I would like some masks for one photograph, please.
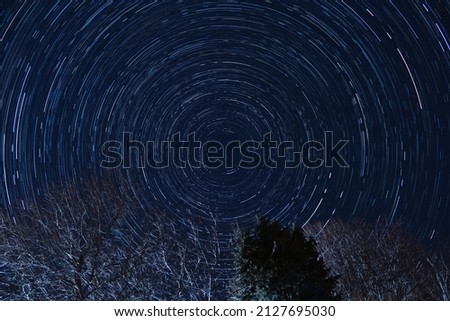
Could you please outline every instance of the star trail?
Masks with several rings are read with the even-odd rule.
[[[63,181],[79,182],[87,172],[99,178],[112,175],[118,180],[126,180],[143,208],[156,207],[169,213],[182,224],[186,217],[206,218],[214,211],[222,224],[252,224],[258,215],[265,215],[285,223],[327,220],[333,217],[366,220],[384,219],[390,221],[401,219],[419,239],[432,239],[436,233],[446,233],[450,225],[450,78],[450,4],[446,1],[439,3],[395,1],[381,2],[283,3],[255,1],[142,3],[74,3],[70,2],[36,3],[6,1],[0,6],[1,169],[3,206],[14,216],[14,209],[33,203],[53,183]],[[130,132],[135,140],[165,142],[178,132],[183,137],[194,132],[200,141],[215,140],[220,142],[258,140],[269,131],[277,141],[322,141],[326,131],[333,131],[335,138],[350,141],[342,151],[349,167],[288,168],[259,166],[255,168],[154,168],[101,169],[101,145],[110,140],[121,140],[123,132]]]

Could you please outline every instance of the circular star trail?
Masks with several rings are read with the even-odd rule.
[[[332,217],[368,219],[402,219],[420,238],[429,238],[449,227],[450,105],[449,84],[450,66],[449,3],[370,2],[318,4],[276,4],[269,2],[234,2],[179,2],[151,4],[2,3],[1,12],[1,151],[2,197],[4,205],[9,211],[33,202],[55,181],[80,181],[85,173],[94,173],[99,179],[110,174],[118,180],[126,179],[143,208],[157,206],[181,222],[188,217],[206,218],[213,211],[223,223],[251,224],[257,215],[265,215],[283,222],[326,220]],[[133,140],[163,142],[179,132],[183,138],[194,131],[199,141],[216,140],[225,144],[230,141],[260,140],[269,131],[276,141],[290,140],[300,145],[309,140],[323,141],[326,130],[333,132],[335,139],[349,141],[341,153],[350,167],[291,168],[259,166],[253,169],[233,168],[136,168],[107,170],[99,167],[102,159],[101,146],[108,140],[121,140],[124,132],[131,133]]]

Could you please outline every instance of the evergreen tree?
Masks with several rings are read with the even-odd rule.
[[[234,283],[235,297],[241,300],[335,300],[340,298],[334,291],[336,284],[336,278],[331,276],[315,248],[315,241],[311,239],[306,239],[302,229],[298,227],[284,228],[278,223],[270,222],[266,219],[260,219],[253,234],[240,231],[237,236],[237,251],[236,260],[237,276]]]

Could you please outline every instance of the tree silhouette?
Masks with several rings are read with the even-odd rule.
[[[242,300],[332,300],[339,299],[334,290],[336,283],[336,278],[330,275],[322,260],[318,256],[313,239],[306,239],[302,229],[298,227],[284,228],[277,222],[271,222],[263,218],[258,221],[253,235],[242,231],[237,232],[237,251],[236,260],[237,276],[234,284],[235,298]]]

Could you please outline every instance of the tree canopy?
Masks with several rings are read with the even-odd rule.
[[[319,256],[313,239],[307,239],[300,227],[283,228],[278,222],[271,222],[262,217],[258,222],[253,233],[239,231],[238,236],[238,242],[236,259],[237,273],[235,285],[237,299],[248,300],[334,300],[340,298],[335,292],[336,278],[330,275],[322,260]]]

